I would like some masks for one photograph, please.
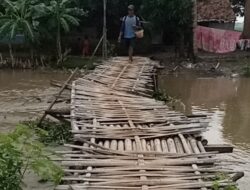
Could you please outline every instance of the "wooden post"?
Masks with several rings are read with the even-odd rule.
[[[103,41],[104,37],[103,34],[97,45],[93,53],[92,54],[91,58],[90,58],[92,61],[99,47]]]
[[[107,25],[106,18],[107,4],[107,0],[103,0],[103,14],[104,12],[103,18],[104,16],[103,25],[103,49],[102,53],[103,59],[107,59]]]

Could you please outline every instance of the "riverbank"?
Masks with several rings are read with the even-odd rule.
[[[88,57],[74,56],[70,56],[66,57],[64,61],[61,63],[57,63],[55,59],[51,58],[34,58],[33,61],[29,58],[17,58],[13,64],[12,65],[11,61],[8,57],[4,59],[0,54],[0,70],[10,69],[17,70],[40,70],[38,69],[47,70],[62,70],[73,69],[77,67],[80,69],[92,70],[95,68],[96,64],[100,63],[101,58],[97,57],[92,58]]]
[[[186,59],[182,59],[176,58],[175,53],[170,51],[167,53],[164,52],[160,53],[151,54],[151,58],[159,61],[162,66],[164,67],[166,72],[170,73],[183,71],[187,70],[191,70],[201,74],[217,77],[215,76],[223,76],[235,78],[235,77],[244,76],[250,77],[250,52],[235,52],[227,54],[215,54],[203,52],[199,52],[198,56],[194,64],[192,60]]]

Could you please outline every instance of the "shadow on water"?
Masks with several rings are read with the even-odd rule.
[[[164,70],[159,77],[159,88],[167,93],[171,96],[181,100],[185,105],[184,113],[189,114],[207,114],[211,117],[210,124],[211,128],[205,135],[210,144],[229,143],[235,146],[235,153],[227,156],[247,163],[245,165],[233,166],[236,169],[245,171],[246,175],[239,183],[241,190],[248,190],[248,182],[250,182],[250,162],[249,164],[250,156],[250,79],[246,78],[233,79],[227,78],[208,78],[202,77],[195,73],[185,73],[174,75],[164,75]]]

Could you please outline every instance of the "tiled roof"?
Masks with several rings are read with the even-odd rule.
[[[198,12],[198,22],[209,21],[227,22],[231,22],[235,21],[236,17],[231,6],[230,0],[198,0],[197,6]]]

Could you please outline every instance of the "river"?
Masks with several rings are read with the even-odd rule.
[[[50,86],[50,80],[64,81],[67,77],[69,75],[62,72],[42,71],[34,71],[30,70],[22,71],[4,70],[0,70],[0,131],[8,131],[14,127],[21,120],[31,119],[36,117],[48,106],[48,102],[52,99],[52,95],[56,93],[56,89],[51,87]]]
[[[233,79],[221,77],[215,78],[205,77],[192,72],[188,72],[170,75],[165,75],[163,70],[159,77],[159,88],[166,93],[182,102],[181,106],[176,106],[177,109],[187,114],[205,114],[209,115],[210,121],[210,130],[203,135],[208,139],[210,144],[232,144],[235,148],[234,153],[226,156],[235,160],[241,161],[247,163],[231,166],[237,170],[241,170],[245,172],[245,177],[239,181],[240,190],[249,190],[250,174],[250,97],[250,78],[241,78]]]
[[[34,71],[30,70],[22,71],[4,70],[0,70],[0,132],[6,133],[14,129],[20,121],[35,119],[47,108],[53,96],[58,90],[58,89],[50,87],[50,80],[65,81],[69,75],[63,72],[41,71]],[[25,185],[24,190],[50,190],[54,189],[53,184],[49,183],[39,183],[39,178],[32,173],[27,172],[25,176],[24,181]]]
[[[233,166],[236,170],[244,170],[246,175],[239,183],[241,190],[248,190],[248,182],[250,182],[250,93],[250,79],[243,79],[215,78],[203,77],[193,73],[187,73],[172,75],[166,75],[163,70],[159,76],[159,87],[173,97],[177,98],[185,105],[177,109],[187,114],[208,114],[211,119],[210,124],[211,128],[205,135],[210,144],[227,143],[231,144],[235,146],[235,150],[233,154],[227,156],[247,163]],[[57,91],[57,89],[50,87],[50,80],[63,81],[70,75],[62,72],[44,71],[24,71],[0,70],[0,132],[7,132],[14,128],[19,121],[36,118],[41,112],[47,108],[48,104],[52,97]],[[27,189],[50,189],[50,188],[39,185],[32,178],[26,182],[29,184]]]

